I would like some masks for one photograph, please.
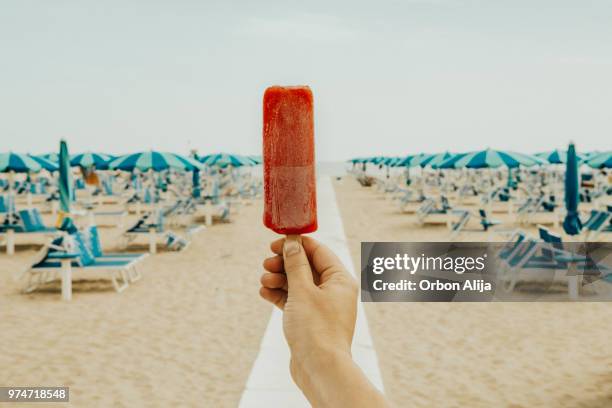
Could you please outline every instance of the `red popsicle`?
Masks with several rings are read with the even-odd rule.
[[[314,121],[312,92],[308,86],[294,86],[288,87],[272,86],[265,91],[263,103],[263,151],[264,173],[264,225],[278,233],[290,235],[314,232],[317,228],[314,146]]]

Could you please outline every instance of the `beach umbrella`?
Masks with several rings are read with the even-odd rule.
[[[457,160],[454,164],[454,168],[497,168],[503,166],[511,168],[515,168],[521,165],[526,166],[532,166],[538,164],[545,164],[544,160],[536,157],[519,153],[501,151],[490,149],[478,151],[469,153]]]
[[[587,160],[586,159],[586,164],[593,168],[612,168],[612,151],[608,151],[594,155]]]
[[[201,159],[202,164],[209,166],[225,167],[229,166],[238,167],[249,165],[251,165],[250,159],[244,157],[239,155],[226,153],[218,153],[205,156]]]
[[[10,153],[0,153],[0,172],[11,172],[20,173],[37,172],[41,170],[42,166],[30,156],[26,154],[21,154],[9,152]]]
[[[73,166],[79,166],[83,168],[88,168],[94,166],[99,170],[103,170],[108,169],[108,163],[113,160],[112,156],[100,153],[94,153],[88,152],[71,156],[70,165]]]
[[[567,213],[563,223],[563,227],[566,233],[570,235],[576,235],[580,233],[582,226],[578,211],[579,199],[579,184],[578,161],[575,150],[574,144],[570,143],[567,153],[565,184],[565,202]]]
[[[57,162],[53,162],[42,157],[41,156],[29,155],[31,159],[32,159],[39,164],[42,168],[43,169],[48,171],[51,172],[57,171],[59,168]]]
[[[262,156],[260,155],[251,155],[247,157],[251,160],[252,160],[255,165],[259,165],[263,163]]]
[[[59,163],[59,178],[58,183],[59,191],[60,209],[62,213],[61,218],[63,221],[64,216],[70,213],[70,203],[73,195],[72,191],[73,187],[71,170],[70,166],[68,150],[66,141],[61,140],[60,144]]]
[[[397,164],[397,166],[402,167],[415,167],[419,165],[420,161],[429,156],[431,155],[421,153],[420,154],[410,155],[407,156],[402,159]]]
[[[446,160],[441,163],[433,165],[432,164],[432,168],[437,169],[454,169],[455,167],[455,163],[470,153],[457,153],[459,154],[455,154]]]
[[[172,169],[186,171],[192,171],[195,169],[202,169],[202,165],[193,159],[176,154],[164,152],[150,151],[145,152],[140,152],[121,156],[111,161],[108,165],[109,169],[115,169],[127,171],[133,171],[136,169],[142,172],[151,170],[156,171],[162,171]]]
[[[418,164],[422,167],[431,166],[429,167],[435,168],[454,156],[454,155],[448,152],[443,153],[435,154],[428,155],[420,160]]]
[[[39,157],[55,163],[58,163],[59,161],[59,154],[54,152],[45,154],[39,155],[36,156]]]
[[[567,155],[567,151],[556,149],[552,151],[539,153],[535,154],[535,156],[545,160],[552,164],[561,164],[566,163]],[[582,160],[584,155],[576,155],[579,160]]]

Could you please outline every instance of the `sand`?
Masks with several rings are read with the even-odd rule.
[[[272,309],[257,296],[262,259],[268,255],[268,243],[275,236],[261,226],[261,200],[250,205],[242,207],[231,224],[218,224],[196,235],[190,247],[182,253],[160,253],[147,259],[142,266],[143,279],[117,295],[107,281],[76,282],[74,297],[70,303],[60,301],[59,284],[49,286],[46,290],[22,296],[11,272],[29,263],[35,250],[20,248],[15,257],[0,256],[0,385],[65,385],[71,387],[71,405],[93,407],[179,406],[234,407],[238,405]],[[388,398],[397,407],[612,407],[612,354],[610,350],[612,303],[562,303],[394,304],[369,304],[365,306]],[[445,240],[446,227],[416,227],[413,215],[399,214],[395,204],[348,178],[334,184],[355,266],[359,266],[360,241],[393,240],[403,241]],[[118,230],[106,228],[101,230],[105,249],[116,248]],[[483,240],[483,233],[469,232],[461,237],[465,240]]]
[[[383,379],[388,397],[395,406],[433,407],[612,407],[612,353],[609,348],[612,329],[612,303],[485,303],[471,304],[449,303],[371,303],[365,308],[380,363]],[[445,227],[417,227],[414,215],[400,214],[395,203],[367,188],[360,187],[353,179],[343,178],[335,187],[354,264],[360,266],[360,241],[443,241],[447,233]],[[470,232],[462,236],[462,240],[484,240],[487,235],[479,232]]]
[[[0,384],[20,386],[70,386],[71,406],[88,407],[164,407],[177,406],[236,407],[259,347],[272,308],[258,297],[262,258],[268,255],[268,243],[274,236],[261,227],[261,201],[249,206],[243,206],[230,224],[218,224],[197,234],[190,247],[180,253],[160,253],[145,260],[142,266],[143,279],[133,284],[123,293],[115,293],[108,282],[75,282],[72,302],[60,302],[60,284],[52,285],[45,291],[22,296],[12,277],[12,271],[27,264],[34,254],[33,250],[19,250],[13,258],[0,254],[0,375]],[[104,243],[107,249],[115,246],[117,231],[103,228]]]

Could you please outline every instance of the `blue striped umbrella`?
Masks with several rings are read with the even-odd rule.
[[[579,199],[579,185],[578,162],[573,142],[569,146],[567,153],[567,158],[565,182],[565,201],[567,213],[563,223],[563,227],[566,233],[570,235],[576,235],[580,233],[582,226],[578,211]]]
[[[57,163],[49,160],[45,159],[41,156],[29,155],[31,159],[32,159],[36,162],[44,169],[50,172],[58,171],[59,167]]]
[[[251,155],[247,157],[251,160],[252,160],[255,165],[259,165],[263,163],[263,160],[261,155]]]
[[[94,166],[99,170],[103,170],[108,169],[108,163],[113,160],[112,156],[100,153],[94,153],[88,152],[86,153],[77,154],[71,156],[70,165],[73,166],[79,166],[84,168],[88,168]]]
[[[612,168],[612,151],[608,151],[594,155],[587,160],[586,164],[594,168]]]
[[[252,161],[245,157],[239,155],[226,153],[217,153],[215,154],[207,155],[199,159],[204,165],[209,166],[226,167],[230,165],[234,167],[238,167],[252,165]]]
[[[52,162],[57,163],[59,162],[59,154],[54,152],[45,154],[39,155],[37,155],[37,156]]]
[[[192,171],[195,169],[202,169],[202,165],[198,162],[187,157],[171,153],[151,151],[134,153],[119,157],[108,164],[110,169],[117,169],[127,171],[133,171],[137,169],[143,172],[151,170],[156,171],[162,171],[172,169],[187,171]]]
[[[561,164],[566,163],[567,156],[567,152],[559,149],[555,149],[555,150],[547,152],[537,153],[535,156],[543,159],[552,164]],[[575,155],[579,160],[583,160],[583,155]]]
[[[487,149],[466,154],[465,156],[457,160],[454,164],[454,168],[497,168],[503,166],[511,168],[515,168],[521,165],[526,166],[532,166],[538,164],[545,164],[544,160],[536,157],[514,152],[509,152]]]
[[[398,163],[397,164],[398,167],[414,167],[419,166],[420,162],[424,159],[430,156],[429,154],[419,153],[421,154],[409,155],[405,157]]]
[[[58,185],[59,189],[60,209],[63,214],[70,214],[70,204],[72,196],[72,191],[73,187],[71,169],[70,167],[68,150],[66,141],[61,140],[60,144],[59,163],[59,176]],[[64,219],[62,215],[60,219]]]
[[[433,168],[443,163],[449,159],[455,156],[447,151],[443,153],[435,154],[428,155],[420,160],[418,164],[419,165],[424,168],[424,167],[429,166]]]
[[[397,157],[387,157],[378,164],[382,164],[386,166],[392,166],[397,162],[399,158]]]
[[[19,154],[10,152],[8,153],[0,153],[0,172],[14,172],[18,173],[37,172],[42,169],[41,165],[28,155],[26,154]]]
[[[439,164],[433,165],[432,164],[432,168],[437,169],[454,169],[455,167],[455,163],[467,155],[469,153],[459,153],[454,155],[448,159]]]

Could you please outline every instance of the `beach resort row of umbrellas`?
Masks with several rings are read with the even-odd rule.
[[[515,168],[521,166],[531,167],[536,165],[563,164],[567,163],[567,151],[557,150],[531,155],[521,153],[489,149],[465,153],[453,153],[447,152],[435,154],[418,154],[401,157],[376,156],[352,159],[348,162],[357,163],[368,163],[393,167],[428,167],[434,169],[487,168],[496,168],[504,166],[510,168]],[[594,168],[612,168],[612,151],[575,155],[578,161]]]
[[[234,154],[220,153],[201,156],[189,157],[167,152],[145,151],[117,157],[101,153],[83,153],[69,156],[69,166],[74,167],[90,168],[94,167],[99,170],[150,171],[148,170],[159,171],[170,169],[187,171],[202,170],[206,167],[219,167],[224,168],[230,166],[235,167],[254,166],[262,163],[261,156],[246,156]],[[0,172],[15,172],[20,173],[45,171],[59,171],[60,155],[55,153],[39,156],[9,152],[0,154]]]

